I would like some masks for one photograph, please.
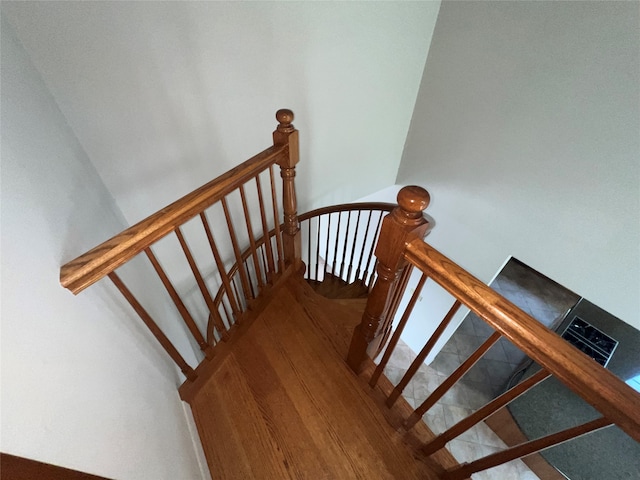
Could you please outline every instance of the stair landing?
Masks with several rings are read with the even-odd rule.
[[[342,350],[343,344],[332,340],[331,335],[321,329],[319,322],[336,321],[329,301],[318,296],[302,281],[292,278],[272,291],[270,302],[241,337],[235,342],[231,351],[191,402],[193,412],[213,479],[348,479],[357,478],[434,480],[438,478],[433,468],[415,457],[403,438],[403,433],[390,425],[363,383],[348,367],[337,350]]]

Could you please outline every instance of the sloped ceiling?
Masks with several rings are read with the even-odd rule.
[[[3,2],[2,8],[96,169],[130,224],[137,221],[268,146],[275,126],[274,112],[283,107],[293,108],[301,135],[302,160],[298,175],[301,209],[352,200],[394,183],[440,3],[430,2]]]

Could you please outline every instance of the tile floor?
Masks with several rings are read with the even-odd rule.
[[[500,339],[476,365],[429,410],[423,418],[435,434],[443,432],[504,391],[511,376],[518,365],[526,359],[525,355],[508,341]],[[511,260],[490,286],[544,324],[553,328],[556,321],[580,298],[559,285],[516,261]],[[430,365],[422,365],[403,393],[408,402],[415,408],[421,403],[494,331],[475,315],[469,314]],[[446,445],[449,450],[459,462],[469,462],[507,447],[485,423],[482,422]],[[539,478],[521,461],[517,460],[473,475],[472,480],[534,480]],[[393,384],[397,384],[416,355],[405,343],[400,341],[384,372]]]
[[[476,392],[458,383],[439,401],[427,412],[423,419],[435,434],[440,434],[467,416],[492,398],[488,392]],[[482,422],[449,443],[445,446],[459,462],[469,462],[506,448],[506,446],[487,425]],[[403,397],[415,408],[427,398],[427,397],[448,376],[428,365],[422,365],[403,393]],[[491,469],[472,475],[472,480],[539,480],[520,459]],[[410,364],[415,358],[415,354],[404,342],[400,341],[385,370],[386,375],[392,383],[397,384]]]

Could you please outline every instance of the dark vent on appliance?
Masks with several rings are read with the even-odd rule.
[[[605,367],[609,361],[619,341],[617,341],[589,323],[578,317],[575,317],[563,333],[562,337],[577,348]]]

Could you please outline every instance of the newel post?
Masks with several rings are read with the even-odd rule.
[[[406,186],[399,191],[397,198],[398,206],[384,218],[375,251],[378,262],[376,271],[378,275],[377,279],[369,295],[366,307],[360,324],[355,327],[353,334],[347,359],[349,365],[357,374],[361,370],[363,361],[369,356],[374,356],[379,347],[384,333],[393,318],[385,318],[397,279],[405,264],[403,253],[406,243],[417,237],[422,238],[427,230],[428,224],[422,213],[429,204],[430,196],[426,190],[418,186]]]
[[[296,270],[302,268],[301,254],[301,239],[299,223],[297,213],[297,202],[295,186],[296,165],[299,160],[299,153],[298,132],[291,123],[294,118],[293,111],[286,109],[277,110],[276,117],[279,123],[273,134],[274,145],[288,145],[286,156],[277,162],[281,170],[281,177],[283,181],[283,203],[284,221],[283,244],[285,260],[285,265],[293,265]]]

